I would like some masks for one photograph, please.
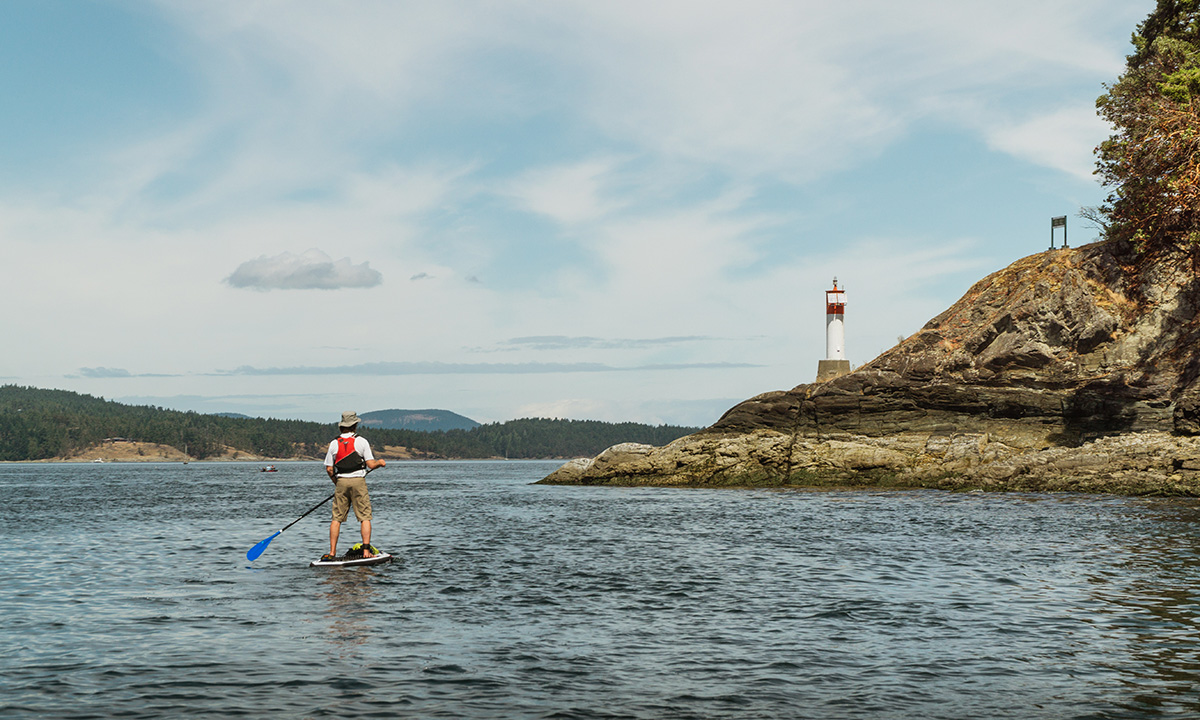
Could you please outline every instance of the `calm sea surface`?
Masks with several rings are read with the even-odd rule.
[[[0,718],[350,718],[1121,718],[1200,717],[1200,505],[1192,501],[1044,495],[581,488],[530,486],[558,462],[396,462],[371,476],[376,545],[402,559],[377,568],[311,569],[306,564],[327,549],[328,505],[288,529],[251,565],[245,551],[326,496],[331,488],[318,463],[285,463],[272,475],[248,464],[0,465],[0,537],[5,553],[0,590]],[[358,538],[354,518],[343,528],[343,549]]]

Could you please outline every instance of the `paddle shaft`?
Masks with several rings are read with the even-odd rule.
[[[335,496],[336,492],[335,492],[315,505],[295,520],[282,528],[279,532],[283,532],[320,507],[330,500]]]
[[[311,508],[295,520],[283,527],[280,531],[281,533],[289,528],[297,522],[307,516],[330,500],[336,495],[336,490],[335,492]],[[366,473],[370,474],[370,469],[368,469]]]
[[[330,500],[336,495],[336,490],[335,492],[315,505],[295,520],[282,528],[271,536],[261,541],[253,547],[247,553],[247,559],[252,562],[262,554],[273,539]]]

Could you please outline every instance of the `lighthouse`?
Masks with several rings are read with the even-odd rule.
[[[833,277],[833,289],[826,291],[826,358],[819,361],[817,377],[817,382],[827,381],[850,372],[850,365],[845,353],[845,333],[844,329],[845,291],[839,288],[837,278]]]

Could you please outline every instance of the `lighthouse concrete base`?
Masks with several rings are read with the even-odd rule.
[[[819,361],[817,377],[815,382],[824,382],[849,373],[852,369],[849,360],[827,359]]]

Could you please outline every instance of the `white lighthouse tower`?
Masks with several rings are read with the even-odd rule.
[[[850,365],[845,353],[844,308],[845,310],[844,290],[839,288],[836,276],[833,280],[833,288],[826,291],[826,358],[819,361],[817,382],[823,382],[850,372]]]

